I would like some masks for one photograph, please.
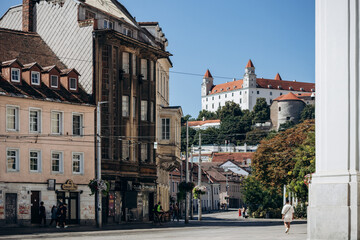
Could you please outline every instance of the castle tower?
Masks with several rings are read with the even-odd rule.
[[[256,79],[255,68],[251,60],[249,60],[245,68],[245,73],[243,79],[243,88],[256,88]]]
[[[201,90],[201,96],[203,97],[207,95],[208,95],[209,92],[213,86],[213,78],[209,70],[208,68],[203,78]]]

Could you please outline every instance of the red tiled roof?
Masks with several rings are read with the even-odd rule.
[[[266,88],[279,89],[289,91],[294,91],[313,92],[315,89],[315,83],[299,82],[290,81],[282,80],[277,80],[269,79],[257,78],[257,88]],[[231,91],[242,88],[243,81],[242,79],[234,81],[221,84],[220,84],[213,86],[212,91],[211,89],[210,95],[212,94],[224,92]]]
[[[254,66],[250,58],[246,66],[246,68],[250,68],[250,67],[254,68]]]
[[[232,91],[237,89],[241,89],[243,84],[243,80],[237,80],[235,81],[229,82],[221,84],[220,84],[213,86],[212,90],[211,90],[210,94],[213,94],[223,92]]]
[[[204,78],[212,78],[212,76],[208,68],[204,76]]]
[[[189,121],[188,124],[189,127],[194,126],[201,126],[208,123],[220,123],[220,120],[206,120],[204,121]]]
[[[213,153],[212,162],[224,162],[230,160],[236,161],[237,162],[241,162],[247,159],[252,159],[254,154],[254,152],[235,152],[231,153]]]
[[[282,79],[279,73],[278,72],[274,79],[275,80],[282,80]]]
[[[279,101],[292,100],[303,101],[296,96],[296,95],[291,92],[285,95],[282,95],[274,99],[274,101]]]

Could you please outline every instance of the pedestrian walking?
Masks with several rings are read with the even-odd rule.
[[[67,204],[65,203],[64,202],[63,207],[62,222],[63,228],[67,228],[68,226],[66,224],[67,207]]]
[[[39,211],[40,220],[40,224],[42,224],[42,222],[44,222],[44,226],[46,226],[46,210],[44,204],[43,200],[42,202],[41,200]]]
[[[244,206],[242,209],[242,214],[243,218],[247,218],[245,216],[246,210]]]
[[[285,228],[285,233],[288,233],[290,229],[290,225],[292,221],[294,218],[294,209],[292,205],[290,204],[289,200],[287,200],[285,205],[283,206],[282,211],[282,218],[284,221],[284,225],[286,229]]]
[[[57,226],[57,209],[56,205],[53,205],[51,209],[51,221],[49,225],[50,226],[52,226],[52,224],[54,221]]]
[[[63,204],[61,203],[58,208],[57,210],[56,217],[57,221],[56,222],[56,228],[61,228],[59,227],[63,226],[62,218],[63,212]]]
[[[173,221],[174,221],[176,217],[177,221],[179,221],[179,207],[177,202],[174,206],[173,213]]]

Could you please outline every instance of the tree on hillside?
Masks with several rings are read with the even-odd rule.
[[[217,110],[217,114],[218,118],[222,121],[229,117],[233,117],[242,116],[243,114],[243,113],[239,104],[237,104],[232,101],[229,101],[224,104],[226,105],[222,107]]]
[[[218,128],[210,127],[204,130],[198,130],[195,135],[194,138],[194,145],[198,145],[199,143],[199,133],[203,134],[202,135],[202,145],[206,145],[219,144],[218,140],[219,130]]]
[[[268,104],[267,103],[265,98],[257,98],[256,101],[256,103],[254,107],[252,112],[253,114],[253,122],[255,123],[260,122],[264,122],[269,120],[270,118],[270,108]]]
[[[218,119],[218,117],[216,113],[215,112],[211,112],[206,110],[201,110],[203,111],[200,111],[198,116],[197,121],[202,121],[204,117],[207,120],[213,120]]]
[[[186,135],[186,127],[184,126],[182,126],[181,131],[181,152],[185,152],[186,150],[186,140],[187,142]],[[195,134],[196,136],[196,130],[193,130],[195,129],[189,127],[189,148],[193,143],[194,145]]]
[[[195,121],[194,117],[193,119],[191,115],[188,114],[186,115],[185,116],[181,118],[182,124],[185,124],[187,120],[188,121]]]
[[[245,140],[246,144],[251,145],[258,145],[262,139],[263,139],[268,136],[268,131],[257,129],[255,129],[246,133],[246,138]]]
[[[306,105],[304,109],[302,111],[300,115],[301,116],[300,121],[302,122],[308,119],[315,119],[315,105],[307,104],[309,105]]]
[[[279,133],[275,136],[269,139],[264,139],[259,146],[252,161],[253,172],[256,178],[264,187],[276,190],[280,194],[282,191],[283,185],[290,183],[294,176],[287,174],[294,169],[296,162],[295,158],[297,154],[295,150],[299,148],[305,141],[308,137],[308,132],[314,132],[315,128],[314,120],[307,120],[295,127]]]

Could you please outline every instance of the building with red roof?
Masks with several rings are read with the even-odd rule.
[[[278,72],[273,79],[265,78],[258,78],[255,72],[255,68],[253,62],[249,60],[245,68],[245,73],[243,79],[238,80],[235,78],[231,81],[224,83],[214,85],[214,79],[211,74],[209,68],[206,72],[203,78],[201,94],[202,98],[202,110],[205,110],[213,112],[217,111],[220,107],[224,106],[227,101],[232,101],[240,105],[242,109],[247,109],[252,110],[252,109],[256,103],[256,98],[265,98],[268,104],[270,105],[274,99],[280,96],[285,95],[290,92],[296,95],[301,94],[311,94],[315,92],[315,83],[299,82],[295,80],[290,81],[288,80],[283,80]]]

